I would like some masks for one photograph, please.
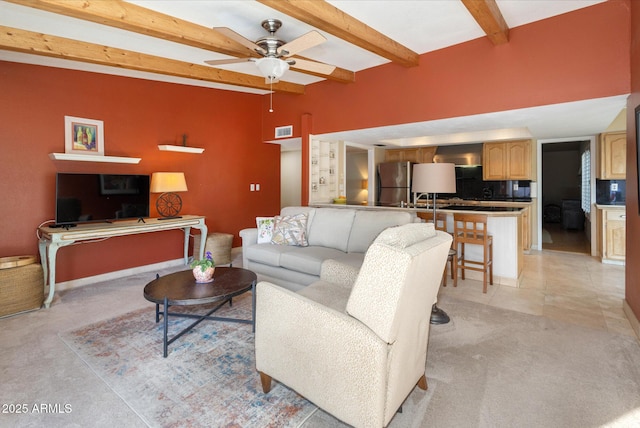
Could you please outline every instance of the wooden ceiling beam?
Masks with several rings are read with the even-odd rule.
[[[6,0],[12,3],[62,15],[93,22],[190,46],[235,57],[247,57],[262,58],[259,54],[243,45],[224,36],[213,29],[119,0]],[[352,71],[336,68],[331,75],[320,75],[293,67],[296,71],[314,75],[343,83],[355,82],[355,76]]]
[[[509,29],[495,0],[461,0],[464,5],[489,38],[494,45],[503,44],[509,42]]]
[[[159,57],[151,55],[54,36],[17,29],[4,26],[0,26],[0,49],[96,64],[178,77],[265,90],[271,90],[271,86],[265,83],[265,79],[261,77]],[[286,92],[296,94],[304,94],[304,86],[281,81],[273,85],[273,90],[280,92]]]
[[[102,1],[98,0],[6,0],[12,3],[62,15],[84,20],[175,42],[213,51],[232,56],[248,56],[254,53],[242,45],[223,36],[212,29],[144,8],[137,5],[119,0]]]
[[[320,30],[331,34],[350,43],[374,53],[406,67],[419,66],[419,55],[402,45],[328,3],[322,0],[257,0],[258,2],[306,23]],[[393,7],[391,2],[389,7]]]

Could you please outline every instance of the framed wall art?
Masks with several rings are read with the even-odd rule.
[[[75,117],[69,116],[65,116],[65,153],[70,154],[76,154],[95,155],[104,156],[104,134],[103,121]]]

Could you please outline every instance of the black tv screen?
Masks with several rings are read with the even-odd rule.
[[[97,174],[71,173],[57,173],[56,182],[56,211],[55,222],[60,225],[93,222],[105,222],[120,219],[142,218],[149,216],[149,175]]]

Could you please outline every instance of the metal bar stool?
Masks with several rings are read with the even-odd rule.
[[[455,247],[458,251],[457,266],[461,271],[461,276],[464,281],[466,269],[483,272],[483,293],[487,293],[487,276],[489,276],[489,283],[493,286],[493,241],[492,237],[487,230],[487,222],[488,216],[485,214],[476,214],[454,213],[454,243]],[[465,251],[466,244],[478,245],[482,247],[483,252],[482,261],[470,260],[466,258]]]

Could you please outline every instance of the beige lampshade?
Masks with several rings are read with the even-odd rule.
[[[178,192],[183,192],[188,190],[184,174],[183,172],[156,172],[152,174],[150,188],[150,192],[153,193]]]
[[[413,165],[412,191],[416,193],[456,193],[455,165],[452,163],[421,163]]]

